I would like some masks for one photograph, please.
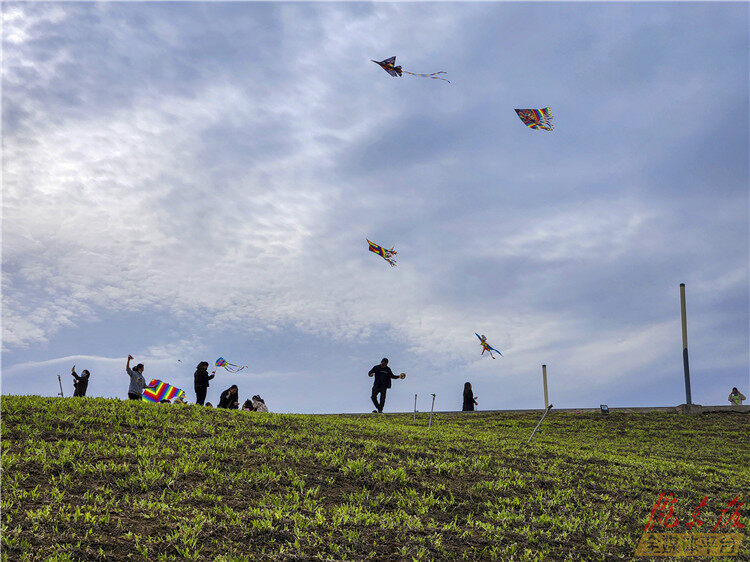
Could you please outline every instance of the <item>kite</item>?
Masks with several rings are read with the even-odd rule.
[[[525,125],[536,130],[541,129],[551,131],[555,128],[550,121],[553,117],[550,107],[548,107],[541,109],[515,109],[518,116]]]
[[[369,251],[370,251],[379,255],[389,263],[392,267],[397,265],[394,258],[397,254],[397,251],[393,247],[389,250],[382,247],[376,244],[368,239],[366,239],[369,245]]]
[[[486,336],[474,333],[479,338],[482,349],[482,356],[486,350],[488,351],[490,356],[494,359],[495,358],[492,354],[492,350],[502,356],[502,353],[498,350],[492,347],[488,344],[486,340]]]
[[[143,390],[142,396],[142,400],[150,402],[159,403],[163,400],[170,400],[176,397],[184,397],[184,391],[158,379],[150,380],[148,387]]]
[[[415,76],[423,77],[441,80],[451,83],[449,80],[436,76],[439,74],[448,74],[444,71],[439,71],[434,73],[424,74],[410,72],[402,69],[401,66],[395,66],[395,61],[396,57],[393,56],[382,61],[376,61],[371,59],[371,61],[377,64],[393,77],[400,77],[404,73]]]
[[[232,373],[236,373],[248,367],[246,366],[241,366],[229,363],[221,357],[216,360],[215,365],[218,367],[224,367],[228,371]]]

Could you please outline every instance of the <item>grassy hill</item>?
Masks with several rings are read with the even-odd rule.
[[[4,396],[2,400],[2,560],[122,560],[215,560],[357,559],[592,560],[631,559],[660,492],[673,493],[679,526],[669,531],[685,532],[693,508],[707,495],[700,532],[710,532],[725,505],[738,493],[746,503],[750,480],[749,416],[738,414],[680,416],[673,414],[550,414],[531,445],[525,444],[539,414],[495,414],[437,415],[430,431],[424,413],[413,423],[411,415],[314,416],[261,414],[173,405],[158,406],[112,400]],[[750,543],[745,536],[739,559],[750,560]],[[743,524],[750,523],[748,505],[741,510]]]

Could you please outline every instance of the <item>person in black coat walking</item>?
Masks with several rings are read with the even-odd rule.
[[[196,404],[200,405],[204,405],[208,387],[210,386],[209,381],[215,377],[215,374],[209,375],[207,370],[209,365],[208,362],[203,361],[198,364],[194,376],[194,387],[196,395]]]
[[[383,358],[380,364],[375,366],[369,371],[368,376],[375,378],[372,390],[371,399],[376,408],[372,413],[382,413],[386,398],[387,389],[391,388],[393,379],[405,378],[404,374],[398,376],[394,374],[388,366],[388,358]],[[378,401],[378,394],[380,396]]]
[[[475,411],[476,400],[473,394],[472,386],[470,382],[466,382],[464,387],[463,396],[463,404],[462,411]]]
[[[83,370],[80,376],[75,372],[75,364],[72,369],[71,373],[74,378],[74,397],[85,397],[90,376],[90,372],[87,370]]]

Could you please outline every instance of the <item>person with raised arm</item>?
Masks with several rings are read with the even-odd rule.
[[[71,374],[75,380],[74,381],[74,390],[73,397],[85,397],[89,380],[90,374],[89,370],[83,370],[80,376],[76,373],[74,364],[71,371]]]
[[[134,359],[132,355],[128,355],[126,366],[126,371],[130,378],[130,382],[128,392],[128,398],[131,400],[142,400],[142,394],[147,385],[143,376],[144,365],[141,363],[137,364],[134,369],[130,369],[130,361]]]

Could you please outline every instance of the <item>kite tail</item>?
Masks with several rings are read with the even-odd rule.
[[[393,256],[396,256],[398,252],[393,247],[390,249],[384,249],[384,259],[393,267],[397,265],[396,261]]]
[[[448,74],[444,71],[440,71],[433,73],[426,74],[409,72],[411,71],[402,70],[402,72],[408,74],[416,76],[442,80],[451,83],[448,79],[436,76],[439,74]]]

